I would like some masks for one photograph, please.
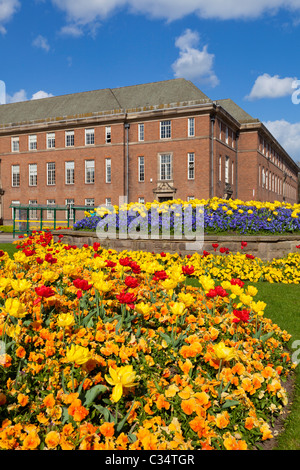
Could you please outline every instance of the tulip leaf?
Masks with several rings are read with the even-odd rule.
[[[272,331],[262,336],[260,337],[262,338],[260,338],[263,343],[273,336],[274,332],[275,331]]]
[[[97,396],[101,393],[106,391],[107,389],[107,387],[103,385],[96,385],[89,390],[88,390],[85,396],[85,400],[84,405],[85,407],[89,407],[93,402]]]
[[[122,429],[133,407],[134,403],[133,401],[133,403],[129,410],[125,416],[122,420],[122,421],[119,422],[116,428],[117,432],[120,432]]]
[[[236,400],[225,400],[227,401],[223,404],[222,409],[224,409],[229,407],[236,406],[240,404],[240,402]]]

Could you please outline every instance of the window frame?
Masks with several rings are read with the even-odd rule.
[[[18,152],[20,151],[20,147],[19,136],[14,136],[12,137],[11,138],[11,152]],[[15,144],[16,146],[18,148],[15,148]]]
[[[143,156],[138,156],[138,181],[141,182],[145,182],[145,157]]]
[[[74,130],[70,130],[72,131],[65,131],[65,147],[74,147],[75,143],[75,135]],[[71,141],[68,140],[71,139]]]
[[[65,161],[65,184],[68,185],[74,185],[75,183],[75,162],[73,161]],[[69,165],[72,164],[72,166]],[[67,167],[70,166],[69,168]]]
[[[111,158],[106,158],[105,161],[105,182],[108,184],[110,184],[112,180],[111,175],[112,177],[111,164]]]
[[[85,160],[85,184],[94,184],[95,182],[95,160],[91,159],[87,159],[89,160]],[[88,177],[88,176],[90,173],[90,168],[92,168],[93,172],[92,171],[93,177],[93,178]],[[93,163],[93,164],[89,169],[88,164],[89,163]],[[91,180],[92,178],[92,182]]]
[[[194,137],[195,135],[195,119],[194,117],[190,117],[189,119],[188,117],[188,137]]]
[[[111,126],[106,126],[105,129],[105,143],[107,144],[111,143],[111,134],[112,136],[111,130]]]
[[[55,186],[56,184],[56,166],[55,162],[47,162],[47,186]],[[50,169],[50,165],[54,165],[54,167]]]
[[[12,165],[11,166],[11,178],[12,187],[17,188],[15,187],[20,187],[20,165],[18,164],[14,164]],[[18,169],[18,171],[14,171],[14,169]]]
[[[95,144],[95,129],[93,128],[89,128],[85,129],[85,144],[86,146],[90,146]],[[88,142],[89,138],[92,141]]]
[[[33,134],[28,136],[28,149],[29,151],[33,151],[37,150],[37,135],[35,134]]]
[[[33,163],[29,164],[29,185],[30,187],[34,187],[37,186],[37,165],[36,163]],[[35,170],[32,169],[32,167],[35,167]]]
[[[36,220],[38,219],[37,214],[37,209],[30,209],[29,212],[29,220]],[[32,206],[36,205],[37,207],[37,200],[29,200],[29,205],[34,205]]]
[[[188,152],[188,180],[194,180],[195,178],[195,153],[193,152]],[[191,158],[192,156],[192,160]]]
[[[165,121],[160,121],[160,139],[167,140],[167,139],[171,139],[172,131],[171,120],[163,120]]]
[[[56,139],[55,132],[50,132],[52,133],[47,133],[46,140],[47,138],[47,149],[50,149],[55,148],[56,144]],[[51,143],[49,146],[50,141]],[[54,145],[51,144],[55,143],[54,144]]]
[[[52,209],[50,209],[51,205],[55,206],[55,199],[47,199],[47,220],[54,220],[54,210]],[[54,201],[52,202],[49,201]],[[48,207],[49,206],[49,209]]]
[[[145,134],[143,133],[145,132],[144,123],[139,123],[138,126],[138,141],[144,141]]]
[[[159,155],[159,180],[162,181],[171,181],[173,176],[172,159],[172,154],[170,153],[164,153]],[[169,157],[169,162],[163,162],[162,159]],[[163,173],[165,173],[165,177],[163,177]]]

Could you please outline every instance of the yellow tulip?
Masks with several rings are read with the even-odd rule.
[[[57,280],[59,276],[60,275],[54,272],[55,271],[47,270],[49,271],[44,271],[42,275],[44,282],[49,282],[51,283]]]
[[[252,310],[258,315],[261,316],[264,314],[264,310],[267,304],[265,302],[261,301],[253,302],[255,301],[251,302],[251,306]]]
[[[214,348],[214,355],[217,359],[227,361],[227,362],[236,357],[236,350],[233,348],[226,347],[224,342],[222,341],[215,345]]]
[[[12,289],[16,292],[24,292],[29,289],[32,285],[31,282],[30,282],[25,279],[18,279],[16,280],[12,279],[11,281],[11,285]]]
[[[94,287],[101,293],[105,293],[110,291],[112,288],[112,282],[107,282],[102,280],[98,280],[100,281],[94,283]]]
[[[79,365],[85,364],[91,357],[91,355],[89,349],[81,346],[72,344],[70,348],[67,348],[66,355],[68,362],[73,362]]]
[[[67,313],[63,314],[64,313],[60,314],[57,320],[57,322],[58,326],[63,327],[67,327],[72,326],[75,322],[74,317],[71,313]]]
[[[136,312],[141,314],[146,315],[150,312],[151,308],[151,305],[149,304],[143,303],[145,302],[141,302],[135,305],[135,310]]]
[[[11,279],[9,278],[1,278],[0,281],[0,292],[5,291],[9,286],[10,288],[11,283]]]
[[[215,285],[215,283],[213,279],[207,276],[201,276],[200,278],[200,282],[205,292],[207,292],[211,289],[214,289]]]
[[[111,367],[109,369],[110,378],[107,374],[105,377],[106,381],[111,385],[115,386],[114,387],[111,398],[115,403],[121,399],[123,392],[123,388],[135,386],[136,372],[133,371],[133,367],[130,365],[125,365],[127,366],[118,367],[115,369]]]
[[[184,314],[186,310],[186,305],[182,302],[175,302],[171,307],[170,305],[170,310],[172,313],[173,314],[177,316],[180,316]]]
[[[258,290],[256,287],[250,285],[250,286],[247,287],[246,293],[251,296],[253,297],[257,294]]]
[[[188,307],[192,305],[195,301],[195,300],[192,294],[188,293],[186,293],[180,292],[178,296],[179,301],[184,303],[186,307]]]
[[[14,299],[10,298],[6,300],[5,305],[4,311],[11,316],[18,318],[22,318],[26,316],[28,312],[26,310],[26,306],[17,299]]]

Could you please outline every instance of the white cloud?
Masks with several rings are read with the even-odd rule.
[[[143,14],[155,18],[162,18],[170,21],[178,19],[191,14],[195,14],[202,18],[209,19],[219,19],[223,20],[234,19],[249,19],[258,18],[263,15],[276,13],[281,9],[289,10],[295,12],[300,11],[300,0],[253,0],[250,2],[244,2],[240,0],[209,0],[115,0],[52,0],[53,4],[66,13],[68,22],[72,24],[82,24],[86,25],[106,18],[122,8],[126,8],[129,12]]]
[[[32,45],[38,48],[40,48],[46,51],[47,52],[49,52],[50,48],[49,43],[48,45],[48,40],[43,36],[42,35],[38,35],[34,40],[32,43]]]
[[[219,83],[219,81],[213,70],[214,54],[208,53],[206,44],[202,50],[196,48],[199,42],[199,36],[197,32],[187,29],[181,36],[177,38],[175,44],[179,49],[179,57],[172,65],[175,78],[184,78],[198,82],[204,83],[214,87]]]
[[[50,93],[48,93],[44,91],[41,90],[33,94],[31,100],[34,100],[46,98],[52,97],[54,96]]]
[[[293,83],[296,79],[296,78],[289,77],[281,78],[277,75],[271,76],[266,73],[259,76],[256,80],[249,95],[244,98],[249,100],[253,100],[265,98],[278,98],[290,95],[294,92]]]
[[[14,103],[18,102],[27,101],[29,100],[26,91],[22,89],[17,92],[16,92],[12,95],[6,95],[6,103]],[[52,97],[53,95],[44,91],[40,90],[32,95],[31,100],[33,100],[45,98]]]
[[[19,9],[21,5],[19,1],[20,0],[0,0],[0,31],[1,35],[6,33],[6,29],[3,25],[3,23],[10,21],[13,16]]]
[[[296,123],[291,123],[283,119],[282,120],[270,121],[264,122],[264,124],[274,136],[281,145],[294,160],[300,162],[300,122]]]

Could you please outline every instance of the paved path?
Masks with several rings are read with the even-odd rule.
[[[0,233],[0,243],[12,243],[13,241],[18,239],[18,238],[17,234],[15,240],[12,233]]]

